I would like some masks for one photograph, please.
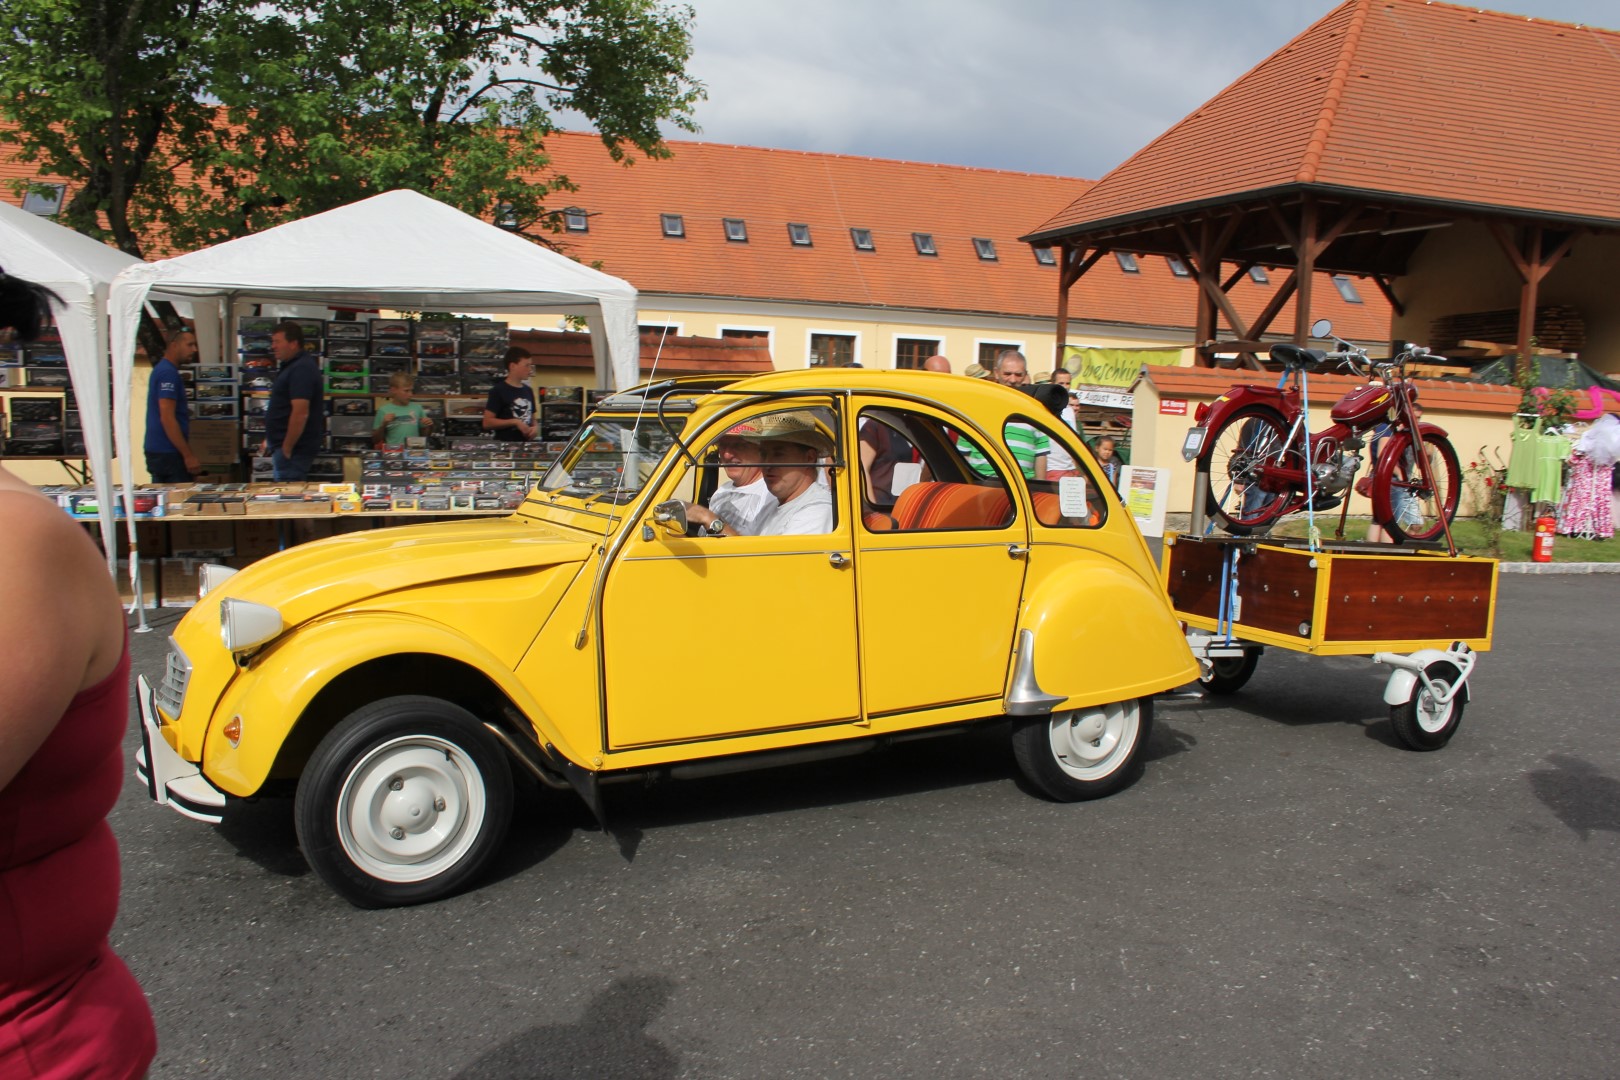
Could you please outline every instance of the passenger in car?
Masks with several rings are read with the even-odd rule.
[[[764,481],[759,445],[746,439],[747,435],[757,433],[760,426],[754,421],[746,421],[732,427],[716,440],[715,449],[727,477],[708,500],[709,509],[741,535],[758,535],[762,522],[779,503]]]
[[[756,420],[759,430],[743,437],[760,445],[764,482],[779,504],[760,524],[759,535],[805,535],[830,533],[835,523],[831,488],[817,483],[820,457],[833,455],[834,445],[830,429],[818,422],[809,410],[762,415]],[[707,507],[696,504],[687,506],[687,520],[702,527],[709,535],[742,535]]]

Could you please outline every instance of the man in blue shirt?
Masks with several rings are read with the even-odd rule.
[[[266,437],[262,452],[271,455],[275,481],[301,481],[306,479],[323,440],[325,424],[322,378],[319,362],[313,354],[305,351],[302,327],[291,320],[277,324],[271,335],[271,351],[281,366],[272,387],[266,414]]]
[[[153,483],[187,483],[203,471],[189,444],[190,411],[179,366],[193,364],[199,355],[195,335],[190,330],[178,330],[170,333],[163,357],[154,365],[149,384],[144,450],[147,468]]]

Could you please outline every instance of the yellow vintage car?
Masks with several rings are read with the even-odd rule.
[[[578,793],[602,820],[604,784],[649,775],[687,777],[855,753],[894,741],[1009,720],[1016,761],[1035,790],[1063,801],[1114,793],[1137,775],[1152,723],[1151,696],[1199,677],[1142,537],[1077,437],[1026,393],[947,374],[834,369],[671,380],[616,394],[599,407],[520,509],[507,518],[416,525],[348,535],[293,548],[239,571],[205,567],[201,600],[177,625],[162,676],[139,680],[143,739],[136,766],[154,799],[198,820],[219,821],[227,801],[296,783],[296,833],[312,868],[357,906],[395,906],[437,899],[472,881],[502,842],[512,814],[514,773]],[[1043,479],[1042,438],[1074,458],[1072,474]],[[765,510],[737,508],[763,489]],[[711,675],[725,692],[701,692]]]

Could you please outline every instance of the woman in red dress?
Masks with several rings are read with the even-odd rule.
[[[30,486],[0,467],[0,564],[8,568],[5,603],[0,606],[0,639],[7,651],[0,669],[0,1078],[122,1078],[143,1076],[156,1051],[151,1011],[137,982],[107,943],[119,896],[119,854],[106,818],[123,785],[122,741],[129,714],[128,657],[124,612],[103,558],[84,530]]]

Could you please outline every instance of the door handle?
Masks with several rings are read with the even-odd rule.
[[[836,568],[841,569],[850,565],[851,560],[841,552],[833,552],[828,555],[830,565]]]
[[[1017,559],[1027,557],[1029,550],[1029,546],[1021,544],[1011,543],[1008,546],[1008,554],[1010,558]]]

